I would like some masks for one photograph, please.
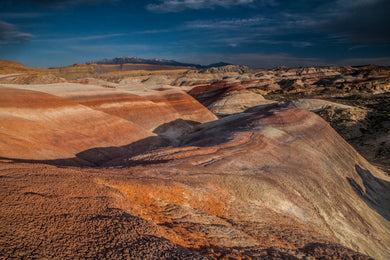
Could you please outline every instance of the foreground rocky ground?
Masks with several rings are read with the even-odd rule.
[[[251,72],[242,67],[230,66],[197,71],[172,71],[100,73],[94,78],[67,79],[45,72],[24,73],[6,74],[0,78],[0,198],[0,258],[22,258],[199,259],[388,259],[390,255],[390,178],[358,153],[351,144],[366,157],[386,170],[388,136],[387,85],[388,70],[383,67],[303,69],[279,69]],[[353,86],[345,80],[342,89],[337,82],[341,79],[354,76]],[[371,86],[369,90],[353,89],[362,82]]]

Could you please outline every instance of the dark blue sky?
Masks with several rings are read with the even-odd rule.
[[[136,56],[142,58],[157,58],[172,59],[183,62],[206,64],[222,61],[238,64],[248,65],[254,68],[281,66],[342,65],[377,64],[390,65],[390,0],[297,0],[293,1],[279,0],[148,0],[142,1],[114,0],[0,0],[0,58],[21,62],[28,66],[43,67],[71,65],[75,63],[121,56]]]

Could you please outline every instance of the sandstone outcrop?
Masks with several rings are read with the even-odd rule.
[[[202,69],[199,70],[199,73],[218,73],[235,72],[241,74],[248,73],[252,71],[246,66],[232,65],[225,65],[227,66],[215,67],[214,67]]]
[[[187,120],[199,122],[206,122],[216,120],[217,118],[216,116],[203,106],[195,99],[183,91],[175,90],[168,90],[159,92],[155,91],[150,93],[146,93],[145,97],[159,105],[164,104],[168,104],[174,109],[180,113],[182,119]]]
[[[0,78],[0,83],[11,84],[43,84],[58,83],[65,82],[67,81],[63,78],[58,77],[52,74],[30,74],[26,73],[28,74],[13,74],[1,77]]]
[[[211,111],[215,114],[219,116],[225,116],[231,114],[242,112],[248,108],[259,105],[271,103],[273,101],[266,100],[260,94],[256,94],[244,88],[242,83],[231,83],[224,81],[214,82],[210,84],[198,86],[190,90],[188,93],[194,97]]]

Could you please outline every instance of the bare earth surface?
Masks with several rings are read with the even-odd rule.
[[[7,259],[306,259],[390,259],[390,177],[371,164],[335,131],[337,119],[346,124],[348,110],[360,124],[367,116],[365,108],[315,99],[288,100],[279,90],[294,91],[288,87],[308,84],[315,77],[338,77],[346,71],[332,68],[302,71],[274,70],[248,73],[240,66],[236,73],[232,66],[205,71],[171,74],[156,72],[152,75],[129,75],[110,73],[109,79],[81,79],[77,82],[22,84],[17,80],[4,79],[0,87],[0,258]],[[257,93],[267,87],[259,82],[267,83],[268,92],[262,92],[282,102],[268,101]],[[336,121],[334,128],[311,110]],[[85,65],[70,68],[74,76],[85,72],[75,69]],[[359,135],[351,122],[351,130],[343,134]],[[274,78],[286,76],[292,81],[279,82]],[[19,64],[11,63],[21,71],[30,71]],[[306,75],[305,81],[298,81],[293,77]],[[305,86],[305,95],[314,87]],[[10,74],[9,67],[1,69]]]

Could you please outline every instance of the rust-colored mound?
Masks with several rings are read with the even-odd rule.
[[[0,87],[1,92],[0,99],[0,107],[3,113],[7,112],[7,108],[11,109],[14,108],[39,109],[51,109],[62,108],[68,106],[71,102],[65,99],[58,98],[54,96],[45,93],[27,90],[11,88],[4,87]]]
[[[71,97],[70,99],[76,102],[84,105],[96,110],[102,111],[108,114],[120,117],[133,122],[147,129],[152,131],[159,126],[165,123],[173,121],[181,117],[180,113],[168,105],[162,104],[157,104],[141,96],[128,93],[113,92],[109,93],[97,94],[92,93],[89,95],[83,95]]]
[[[245,90],[238,84],[240,83],[233,83],[225,81],[218,81],[210,84],[210,83],[203,85],[197,86],[192,89],[187,93],[189,94],[195,98],[200,102],[207,107],[217,100],[226,93],[228,93],[232,90],[239,91]]]
[[[265,101],[262,96],[254,93],[278,85],[279,89],[287,82],[296,82],[282,91],[312,91],[314,86],[340,80],[353,84],[360,76],[353,74],[337,78],[346,73],[328,68],[321,70],[269,70],[256,74],[228,74],[176,73],[163,76],[163,72],[150,73],[143,71],[106,74],[105,80],[88,78],[66,83],[33,85],[1,84],[0,89],[0,220],[0,258],[66,259],[70,258],[91,259],[359,259],[390,259],[390,178],[366,161],[321,118],[300,108],[316,111],[320,108],[351,109],[334,103],[315,100],[302,100],[245,109]],[[93,65],[76,65],[66,69],[58,68],[49,71],[75,78],[97,75]],[[19,83],[36,73],[38,79],[44,74],[29,72],[23,65],[6,63],[4,67],[15,69],[14,75],[1,76],[5,83]],[[217,120],[216,116],[184,91],[176,90],[189,79],[185,90],[197,85],[190,93],[224,118]],[[366,69],[370,77],[386,77],[386,71]],[[372,86],[373,94],[388,89],[386,78],[380,85]],[[359,114],[350,114],[346,119],[360,120]],[[93,167],[76,168],[81,165]]]
[[[215,115],[189,95],[183,91],[158,91],[136,92],[129,92],[125,90],[92,85],[85,85],[70,83],[63,83],[61,84],[33,85],[6,85],[14,88],[40,91],[61,97],[91,108],[114,116],[119,117],[137,124],[148,130],[152,131],[162,125],[179,119],[190,120],[202,123],[218,119]]]
[[[145,97],[158,104],[167,104],[180,113],[180,114],[184,120],[189,120],[203,123],[211,121],[218,119],[215,115],[193,98],[184,91],[176,90],[168,90],[164,91],[156,91],[151,94],[146,94]]]
[[[36,73],[32,74],[27,73],[25,74],[13,74],[6,76],[0,77],[0,83],[11,84],[46,84],[55,83],[66,82],[66,80],[62,78],[55,76],[51,74],[40,74]]]
[[[240,82],[233,83],[225,81],[220,81],[218,82],[214,82],[210,84],[198,86],[189,91],[188,93],[209,109],[215,114],[221,116],[225,116],[231,114],[242,112],[246,109],[254,106],[266,104],[273,101],[265,100],[260,94],[256,94],[246,89],[245,87],[249,87],[251,83]]]
[[[0,162],[0,169],[2,173],[0,183],[0,198],[2,202],[0,206],[0,257],[5,259],[9,258],[18,259],[72,259],[77,258],[90,259],[202,259],[201,257],[187,249],[171,242],[163,237],[164,232],[160,227],[149,221],[130,214],[122,209],[116,207],[111,195],[120,195],[116,191],[100,182],[92,175],[80,170],[64,169],[39,165],[8,165]]]
[[[174,90],[168,90],[166,91],[157,91],[150,94],[146,94],[145,97],[158,104],[166,104],[170,106],[174,109],[180,114],[182,119],[194,121],[202,123],[212,121],[218,119],[215,115],[193,98],[184,91]]]
[[[144,93],[140,92],[134,94],[118,90],[107,90],[100,93],[89,92],[78,95],[77,92],[68,97],[69,99],[97,110],[129,120],[138,124],[147,129],[152,131],[162,125],[179,119],[190,120],[203,123],[217,119],[217,117],[186,93],[182,91],[157,91]]]
[[[3,74],[8,75],[6,74],[33,73],[39,73],[37,74],[46,73],[44,72],[48,73],[48,70],[46,69],[36,68],[26,67],[21,63],[10,61],[4,60],[0,60],[0,75]]]
[[[149,131],[129,121],[100,112],[62,98],[36,91],[0,87],[0,136],[0,156],[8,158],[39,159],[53,159],[73,157],[77,153],[90,148],[122,145],[127,144],[152,135]]]
[[[231,259],[370,259],[367,255],[380,259],[388,259],[390,242],[389,203],[390,180],[358,154],[321,118],[305,110],[283,108],[236,115],[200,125],[192,134],[182,137],[180,146],[164,148],[110,162],[107,166],[118,164],[117,168],[95,168],[91,169],[61,168],[36,164],[30,165],[4,160],[0,163],[1,227],[0,254],[5,257],[50,258],[113,258],[194,259],[198,258]]]
[[[159,180],[148,180],[146,185],[125,177],[122,183],[108,182],[126,196],[131,212],[165,226],[176,233],[168,238],[183,246],[198,247],[248,247],[271,246],[297,250],[310,242],[321,243],[337,243],[380,259],[385,259],[389,256],[390,234],[390,191],[389,179],[381,180],[386,177],[359,155],[324,121],[314,114],[298,109],[279,109],[253,113],[236,115],[202,125],[193,134],[183,138],[181,147],[161,149],[153,152],[110,162],[106,165],[129,165],[142,176],[151,175]],[[169,181],[164,184],[160,179]]]
[[[22,63],[10,61],[4,60],[0,60],[0,66],[9,67],[24,67],[24,65]]]

